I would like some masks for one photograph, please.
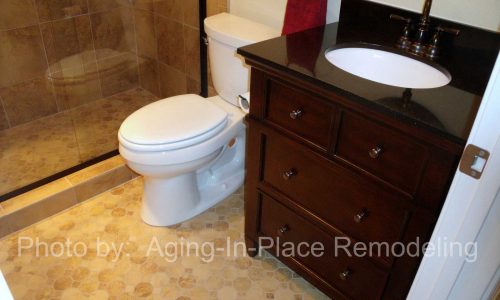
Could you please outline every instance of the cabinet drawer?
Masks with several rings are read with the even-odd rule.
[[[428,156],[428,149],[424,146],[416,142],[409,137],[401,133],[358,115],[347,112],[342,113],[341,126],[338,135],[336,151],[337,156],[348,161],[409,193],[413,193],[416,190],[422,170]]]
[[[308,245],[318,242],[324,246],[324,255],[299,255],[297,247],[293,257],[332,285],[337,289],[350,298],[357,299],[379,299],[387,279],[387,274],[367,260],[363,258],[350,257],[348,253],[344,250],[335,251],[335,242],[334,238],[307,221],[276,201],[269,197],[262,195],[261,202],[261,216],[260,231],[264,236],[273,238],[275,244],[282,245],[281,250],[284,250],[284,243],[292,243],[296,246],[304,242]],[[283,255],[284,251],[278,251],[274,253],[279,257]]]
[[[266,118],[267,120],[293,132],[302,137],[326,149],[328,145],[333,115],[332,106],[315,97],[298,90],[286,86],[274,81],[269,81],[267,95],[267,101]]]
[[[300,205],[346,234],[359,240],[368,241],[381,241],[394,242],[399,240],[401,234],[409,214],[403,203],[402,196],[384,189],[375,183],[360,175],[325,159],[308,148],[278,134],[271,132],[266,136],[265,144],[263,180]]]

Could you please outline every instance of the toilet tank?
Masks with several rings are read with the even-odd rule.
[[[266,25],[262,24],[240,17],[226,13],[222,13],[205,19],[205,28],[208,38],[208,45],[210,65],[213,84],[216,91],[226,101],[234,105],[238,106],[238,95],[245,93],[249,90],[249,78],[250,68],[244,63],[244,59],[236,53],[237,48],[279,36],[281,32]]]

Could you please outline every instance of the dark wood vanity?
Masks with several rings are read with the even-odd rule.
[[[274,253],[286,264],[334,298],[375,299],[385,298],[398,299],[404,298],[418,266],[419,258],[385,256],[350,258],[345,251],[336,257],[333,250],[335,237],[346,237],[355,242],[393,242],[427,241],[441,207],[462,150],[462,146],[355,104],[334,93],[250,60],[252,68],[251,87],[251,113],[247,118],[247,170],[245,188],[245,232],[247,247],[257,249],[260,237],[279,238],[279,243],[323,242],[326,254],[322,257],[283,257],[278,253]]]
[[[422,257],[401,256],[383,253],[354,257],[335,249],[336,241],[349,241],[351,246],[357,243],[384,242],[405,245],[416,241],[420,247],[429,239],[442,207],[476,113],[497,53],[498,36],[478,30],[462,27],[460,36],[444,46],[447,56],[438,62],[452,73],[453,79],[449,85],[437,89],[407,90],[375,83],[350,74],[328,63],[323,52],[335,44],[363,42],[393,47],[402,26],[389,20],[389,13],[409,14],[403,11],[388,11],[387,7],[361,1],[343,1],[340,22],[244,47],[237,50],[251,67],[251,97],[250,112],[246,119],[247,131],[245,198],[245,234],[248,254],[258,255],[259,244],[261,249],[270,247],[270,237],[275,245],[268,250],[295,271],[334,299],[405,299]],[[323,256],[283,255],[280,245],[291,244],[320,242],[325,247]],[[413,109],[397,104],[413,92]],[[482,35],[482,44],[470,42]]]

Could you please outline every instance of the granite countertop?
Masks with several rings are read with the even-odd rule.
[[[436,132],[461,144],[465,144],[478,109],[496,58],[498,35],[471,28],[459,28],[464,32],[449,44],[444,39],[442,48],[443,58],[435,61],[448,70],[453,78],[451,83],[440,88],[411,90],[412,100],[409,105],[403,106],[401,99],[405,89],[381,84],[355,76],[334,66],[327,61],[324,55],[325,51],[332,46],[349,43],[364,43],[380,45],[397,53],[402,51],[393,47],[403,26],[403,24],[386,19],[378,13],[376,22],[360,16],[353,17],[351,10],[349,16],[342,18],[339,22],[258,43],[238,49],[238,53],[246,58],[281,70],[293,75],[312,82],[337,93],[350,100],[357,101],[372,108],[420,127]],[[478,32],[490,40],[481,39],[483,43],[474,43],[471,38],[477,37]]]

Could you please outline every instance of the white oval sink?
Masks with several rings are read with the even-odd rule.
[[[398,87],[420,89],[441,87],[448,84],[451,80],[451,76],[448,71],[438,65],[434,66],[410,57],[382,50],[369,48],[357,47],[343,47],[345,48],[330,49],[326,51],[325,55],[328,61],[337,67],[345,71],[360,77],[373,81],[384,84]]]

